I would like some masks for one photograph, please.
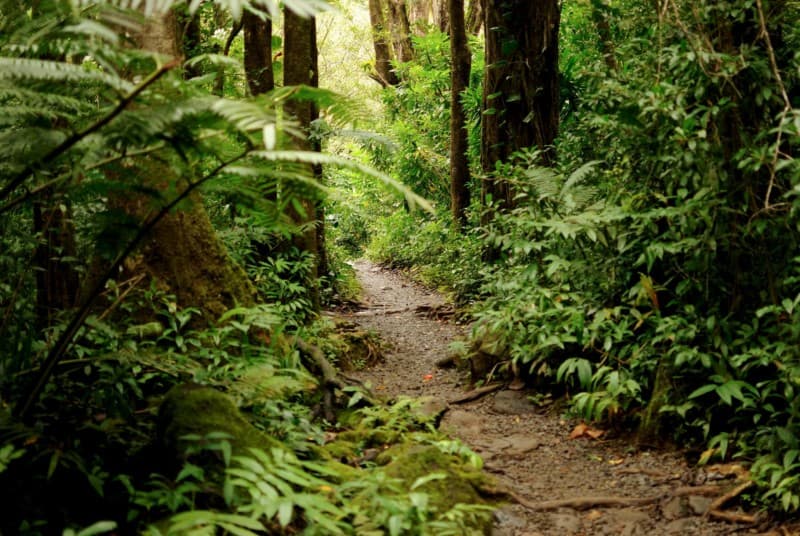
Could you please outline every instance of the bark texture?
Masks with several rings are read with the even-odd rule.
[[[79,275],[72,263],[63,259],[76,256],[75,232],[69,207],[47,194],[34,204],[34,231],[39,237],[39,244],[35,251],[36,281],[36,323],[39,330],[46,329],[54,324],[58,312],[70,309],[76,305],[79,287]]]
[[[399,84],[399,79],[391,64],[392,57],[390,44],[388,38],[390,34],[388,31],[385,15],[385,11],[383,8],[385,0],[368,0],[369,11],[372,28],[373,43],[375,52],[375,71],[373,78],[385,87]]]
[[[614,71],[618,71],[615,48],[612,36],[611,27],[608,18],[608,6],[606,0],[592,0],[592,18],[598,35],[600,50],[603,56],[605,63],[609,70]]]
[[[469,181],[470,177],[468,157],[468,139],[464,107],[461,100],[462,92],[468,87],[471,62],[471,58],[466,35],[463,0],[448,0],[449,8],[451,56],[451,112],[450,135],[450,165],[451,209],[454,223],[460,230],[466,223],[466,211],[470,203]]]
[[[401,63],[411,61],[414,57],[414,51],[412,42],[410,25],[407,8],[405,0],[388,0],[389,13],[389,17],[391,24],[391,30],[392,40],[397,61]]]
[[[255,292],[244,271],[230,259],[224,247],[217,237],[199,196],[192,195],[182,209],[168,215],[156,225],[150,237],[143,245],[136,263],[131,265],[155,278],[168,291],[175,294],[181,307],[199,307],[205,320],[212,321],[228,309],[237,305],[247,306],[255,303]],[[150,19],[138,42],[142,48],[173,57],[179,55],[178,34],[175,16],[171,12],[160,19]],[[159,160],[139,161],[136,171],[141,183],[163,191],[174,181],[180,183]],[[125,212],[139,219],[151,211],[151,199],[138,196],[118,201]]]
[[[487,176],[483,183],[482,196],[484,205],[490,195],[501,209],[512,208],[513,193],[507,182],[497,180],[492,176],[496,163],[505,161],[518,149],[537,146],[542,152],[542,163],[549,166],[554,160],[552,145],[558,131],[559,106],[558,89],[558,37],[560,12],[557,0],[530,2],[526,0],[485,0],[484,5],[484,26],[486,30],[486,68],[484,82],[481,160],[482,167]]]
[[[272,21],[268,18],[264,18],[246,10],[243,16],[244,46],[244,64],[248,86],[252,95],[258,95],[273,90],[275,85],[272,63]]]
[[[316,22],[314,18],[303,18],[284,8],[284,85],[295,85],[318,86],[318,55],[316,39]],[[312,199],[305,198],[301,200],[304,215],[292,209],[289,214],[297,224],[303,226],[304,231],[296,237],[295,244],[298,249],[312,254],[316,260],[307,284],[315,311],[320,309],[318,285],[318,274],[327,272],[324,244],[324,229],[322,225],[322,208]],[[302,150],[320,150],[319,143],[310,138],[312,122],[318,118],[318,111],[316,105],[310,101],[289,100],[285,109],[295,117],[307,136],[294,141],[295,147]],[[310,170],[317,180],[321,180],[321,168],[313,166]]]
[[[479,34],[483,24],[483,10],[482,6],[484,0],[470,0],[469,5],[467,10],[466,23],[467,32],[472,35],[477,35]]]

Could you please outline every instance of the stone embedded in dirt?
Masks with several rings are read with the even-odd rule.
[[[662,505],[661,509],[663,517],[668,520],[673,520],[686,517],[688,513],[682,497],[672,497]]]
[[[708,497],[694,496],[688,496],[688,506],[691,512],[697,515],[704,515],[708,510],[710,506],[714,499]]]
[[[481,417],[473,413],[461,410],[450,410],[445,416],[442,423],[442,428],[458,434],[459,436],[472,435],[480,435],[483,428],[483,423]]]
[[[496,413],[508,415],[516,415],[530,413],[534,412],[535,408],[528,399],[525,392],[504,390],[497,393],[494,398],[494,402],[492,408]]]
[[[557,531],[555,534],[573,534],[582,533],[582,521],[578,513],[554,513],[549,516],[552,523]]]
[[[541,439],[536,437],[532,437],[529,435],[515,435],[508,438],[511,444],[508,453],[513,456],[523,455],[539,448],[543,443]]]
[[[420,404],[416,411],[420,416],[424,418],[437,419],[449,408],[446,402],[440,398],[430,396],[426,396],[419,399]]]

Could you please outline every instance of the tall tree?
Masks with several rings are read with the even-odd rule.
[[[451,69],[451,112],[450,135],[450,171],[451,193],[451,208],[454,224],[461,229],[466,222],[466,211],[470,203],[469,181],[470,176],[467,152],[468,146],[465,111],[461,98],[464,90],[468,87],[471,62],[471,57],[467,42],[464,13],[464,0],[448,0],[450,25]]]
[[[288,9],[284,9],[284,86],[303,85],[313,87],[318,87],[318,54],[316,32],[316,20],[312,17],[302,17]],[[315,309],[319,311],[318,275],[327,271],[324,243],[324,230],[322,226],[322,208],[311,199],[305,198],[302,202],[302,214],[294,209],[291,215],[303,230],[294,244],[301,250],[314,255],[314,264],[308,283],[311,299]],[[287,103],[286,110],[296,118],[306,135],[302,138],[295,140],[296,148],[304,150],[320,150],[319,142],[312,139],[311,132],[312,124],[318,117],[318,110],[313,101],[308,99],[292,99]],[[322,176],[321,167],[311,166],[310,173],[320,181]]]
[[[591,11],[592,17],[598,36],[600,49],[607,67],[612,71],[617,71],[618,69],[614,44],[612,37],[611,27],[608,18],[609,14],[608,12],[609,8],[607,0],[592,0]]]
[[[375,71],[373,78],[385,87],[399,84],[399,79],[392,66],[392,55],[390,46],[388,39],[389,34],[385,17],[384,0],[368,0],[369,11],[372,30],[373,42],[375,53]]]
[[[496,164],[507,160],[516,150],[536,146],[541,152],[541,162],[546,165],[552,164],[555,156],[552,146],[558,131],[559,106],[558,93],[558,40],[560,13],[558,0],[545,0],[534,2],[526,0],[486,0],[483,5],[486,48],[482,124],[481,163],[486,176],[482,185],[482,198],[484,205],[490,196],[500,209],[512,207],[513,193],[508,183],[493,177]]]
[[[396,60],[401,63],[407,62],[412,60],[414,55],[409,18],[405,0],[388,0],[389,16],[391,31],[392,42],[394,47]]]
[[[272,21],[268,16],[245,11],[243,15],[244,47],[244,65],[248,86],[252,95],[259,95],[274,89],[274,76],[272,64]]]
[[[449,0],[437,0],[436,7],[435,23],[441,33],[449,33]]]
[[[150,239],[143,244],[140,269],[165,284],[176,296],[181,307],[199,307],[207,320],[214,320],[229,308],[238,305],[252,304],[254,300],[254,291],[244,271],[230,259],[222,243],[218,240],[199,195],[192,195],[182,209],[166,216],[153,229]],[[162,17],[150,19],[139,38],[140,48],[174,58],[179,56],[178,30],[175,15],[170,12]],[[140,163],[138,174],[143,183],[158,190],[168,189],[170,182],[181,182],[155,160]],[[135,197],[119,201],[124,211],[142,218],[150,209],[147,200]]]
[[[466,28],[468,33],[472,35],[478,35],[483,25],[483,13],[482,5],[484,0],[470,0],[467,11],[466,22]]]

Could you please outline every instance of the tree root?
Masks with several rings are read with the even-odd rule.
[[[757,517],[753,515],[723,511],[722,508],[725,504],[734,498],[739,496],[740,494],[754,485],[754,481],[746,481],[713,501],[706,514],[710,518],[733,523],[742,523],[753,524],[757,521]]]
[[[614,496],[600,497],[582,497],[570,499],[544,501],[540,502],[533,502],[526,499],[511,491],[509,495],[517,502],[521,505],[530,510],[537,511],[544,511],[553,510],[561,508],[570,508],[581,511],[597,507],[619,507],[642,506],[657,503],[662,497],[638,498],[618,497]]]
[[[640,497],[594,496],[536,502],[530,501],[512,491],[507,492],[509,496],[520,505],[532,511],[547,511],[562,508],[569,508],[580,511],[601,507],[635,507],[655,504],[669,497],[686,496],[718,496],[711,504],[705,515],[711,518],[732,523],[739,523],[754,524],[757,520],[756,516],[741,513],[727,512],[720,509],[727,503],[755,484],[751,481],[747,481],[718,497],[720,487],[711,485],[694,487],[690,486],[678,487],[663,495],[651,497]]]
[[[503,383],[494,383],[472,390],[457,398],[448,401],[448,404],[461,404],[475,400],[500,389],[506,385]]]

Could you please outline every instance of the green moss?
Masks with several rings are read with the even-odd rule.
[[[221,432],[230,436],[231,451],[235,454],[246,454],[249,448],[258,448],[267,450],[280,444],[251,425],[228,396],[214,389],[189,383],[175,386],[167,393],[159,412],[159,441],[162,447],[177,460],[184,460],[187,447],[192,443],[182,438],[191,435],[204,437],[211,433]]]
[[[431,504],[435,505],[440,512],[448,511],[457,504],[487,504],[480,494],[480,489],[488,483],[487,477],[479,470],[465,463],[457,456],[444,453],[435,446],[415,444],[401,444],[388,449],[379,455],[376,461],[380,464],[384,464],[387,475],[402,480],[409,488],[420,478],[437,473],[443,474],[444,478],[432,480],[417,488],[429,495]]]

